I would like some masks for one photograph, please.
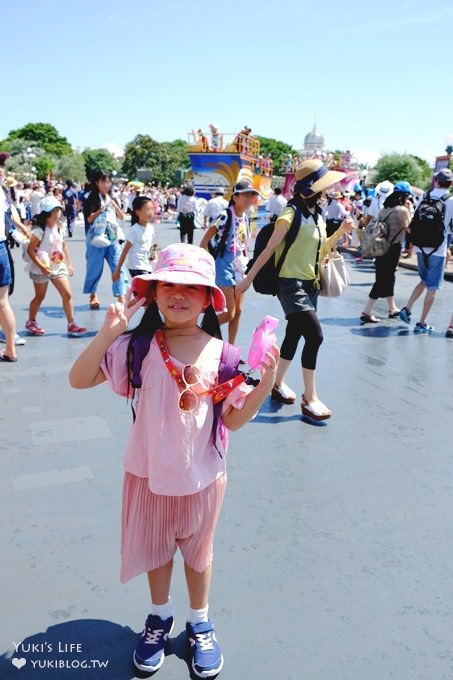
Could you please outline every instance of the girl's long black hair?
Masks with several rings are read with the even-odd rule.
[[[139,219],[136,213],[136,210],[140,210],[146,203],[151,202],[152,204],[152,199],[146,196],[136,196],[133,201],[132,205],[131,222],[131,226],[139,222]]]
[[[393,208],[400,205],[404,206],[406,202],[408,195],[402,192],[392,192],[385,200],[383,206],[385,208]]]
[[[36,226],[41,228],[44,229],[46,228],[47,220],[50,215],[52,211],[50,212],[42,211],[34,216],[32,222],[33,226]],[[58,231],[60,231],[60,227],[58,225]]]
[[[130,335],[127,351],[127,363],[128,383],[133,389],[132,380],[132,376],[135,347],[139,339],[145,336],[149,338],[148,351],[152,340],[157,330],[163,326],[163,322],[156,301],[152,301],[145,311],[141,320],[137,327],[131,330],[126,331],[125,335]],[[212,304],[205,310],[201,324],[201,329],[213,337],[222,339],[218,317]],[[152,286],[155,290],[156,282],[152,282]]]

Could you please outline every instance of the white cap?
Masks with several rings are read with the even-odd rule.
[[[47,196],[39,202],[39,208],[40,212],[46,212],[51,213],[54,209],[58,208],[62,209],[62,206],[58,200],[53,196]]]

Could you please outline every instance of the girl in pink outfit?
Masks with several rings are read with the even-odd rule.
[[[135,667],[146,672],[156,671],[163,664],[165,644],[173,628],[170,588],[174,554],[179,546],[183,555],[190,607],[186,629],[195,676],[207,678],[216,675],[223,667],[223,659],[208,612],[208,597],[210,588],[213,538],[226,487],[227,430],[237,430],[254,416],[273,387],[279,348],[273,347],[262,362],[262,379],[257,387],[248,386],[237,369],[239,354],[229,379],[219,386],[220,366],[236,350],[222,341],[216,313],[225,310],[225,297],[215,283],[215,262],[211,255],[194,245],[176,244],[163,249],[152,274],[135,277],[124,304],[110,305],[102,328],[76,361],[71,371],[70,382],[75,388],[90,388],[107,381],[116,394],[133,398],[136,417],[131,429],[124,465],[120,579],[123,584],[139,574],[147,572],[151,596],[151,610],[133,656]],[[147,308],[139,325],[132,331],[128,330],[129,321],[143,305]],[[204,311],[201,325],[197,322]]]

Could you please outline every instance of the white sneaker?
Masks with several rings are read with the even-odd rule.
[[[26,340],[18,334],[16,334],[15,339],[15,345],[18,346],[23,346],[26,344]],[[6,338],[4,333],[1,329],[0,334],[0,342],[5,343],[6,343]]]

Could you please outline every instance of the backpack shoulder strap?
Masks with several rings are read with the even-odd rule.
[[[217,252],[222,256],[224,255],[226,247],[227,240],[228,240],[233,220],[232,209],[229,207],[227,207],[224,212],[227,214],[227,217],[223,233],[218,246]]]
[[[227,381],[233,377],[238,371],[238,367],[240,360],[241,349],[225,341],[223,344],[222,352],[220,360],[218,373],[219,377],[219,384]]]
[[[134,389],[141,388],[142,384],[141,371],[143,361],[149,351],[152,338],[152,333],[147,332],[131,339],[131,384]]]
[[[239,373],[238,367],[240,359],[241,349],[227,342],[224,342],[220,359],[218,373],[218,378],[219,384],[227,381]],[[212,436],[215,448],[222,459],[222,455],[217,445],[218,437],[222,437],[223,424],[221,420],[221,415],[223,402],[219,402],[213,406],[213,419]]]
[[[278,277],[279,275],[289,250],[291,246],[294,242],[297,236],[301,223],[302,218],[302,214],[299,208],[293,204],[289,204],[288,207],[292,208],[294,212],[294,217],[291,225],[285,238],[285,245],[282,253],[275,268],[276,274]]]

